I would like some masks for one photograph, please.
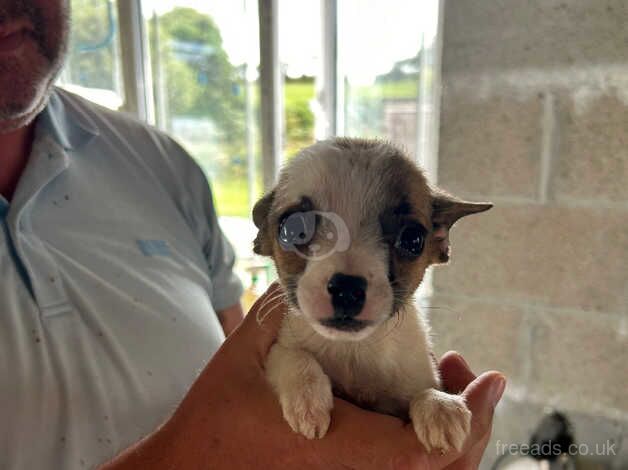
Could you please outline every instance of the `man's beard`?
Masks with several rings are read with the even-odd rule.
[[[67,48],[68,27],[69,23],[67,3],[61,0],[60,10],[53,20],[48,19],[32,0],[0,0],[0,24],[16,20],[25,19],[32,24],[34,30],[26,32],[37,48],[36,60],[28,61],[18,55],[0,56],[0,127],[0,134],[29,124],[44,107],[53,84],[62,66]]]

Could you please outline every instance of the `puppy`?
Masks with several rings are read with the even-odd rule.
[[[284,417],[293,430],[308,438],[323,437],[328,430],[334,394],[369,409],[411,420],[419,440],[427,450],[461,448],[470,428],[471,414],[462,397],[442,392],[437,367],[432,358],[427,325],[414,306],[413,295],[430,264],[447,262],[449,258],[448,230],[460,217],[488,210],[492,204],[465,202],[429,185],[422,171],[399,149],[389,143],[373,140],[338,138],[317,143],[303,150],[282,170],[277,186],[254,206],[253,219],[259,231],[254,243],[254,252],[273,258],[289,307],[289,313],[283,320],[277,341],[270,350],[266,365],[267,376],[279,399]]]

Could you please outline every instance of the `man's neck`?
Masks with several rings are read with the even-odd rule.
[[[6,200],[11,201],[19,180],[28,160],[34,138],[34,131],[35,127],[33,122],[27,126],[11,131],[5,134],[0,134],[0,193]]]

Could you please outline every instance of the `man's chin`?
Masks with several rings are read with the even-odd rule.
[[[12,73],[3,73],[4,71],[0,68],[0,134],[9,132],[16,129],[29,125],[42,110],[45,106],[52,87],[53,77],[45,77],[37,79],[35,77],[29,78],[23,74],[21,76],[19,71],[12,71]]]
[[[22,47],[21,53],[17,55],[12,54],[0,55],[0,133],[5,133],[30,124],[45,106],[55,80],[62,67],[62,60],[65,56],[65,45],[59,52],[59,57],[53,61],[46,57],[34,41],[28,41]]]
[[[8,110],[2,108],[2,104],[0,101],[0,134],[5,134],[27,126],[32,123],[39,113],[42,111],[46,104],[48,95],[44,94],[40,99],[29,102],[27,107],[25,109],[17,110],[15,106]]]

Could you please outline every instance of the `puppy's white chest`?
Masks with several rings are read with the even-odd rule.
[[[430,357],[430,347],[426,333],[425,326],[414,309],[401,313],[400,319],[391,319],[391,325],[383,325],[382,330],[362,341],[338,341],[325,339],[317,335],[299,338],[297,347],[303,348],[315,358],[331,381],[337,395],[347,398],[361,406],[389,414],[400,416],[406,415],[410,401],[419,393],[428,388],[437,387],[438,382],[435,370]]]
[[[403,381],[400,375],[401,369],[385,352],[376,353],[376,350],[356,344],[344,343],[328,348],[323,354],[312,352],[330,378],[336,394],[350,400],[363,407],[390,414],[402,416],[407,413],[409,402],[413,395],[409,390],[404,390]]]

